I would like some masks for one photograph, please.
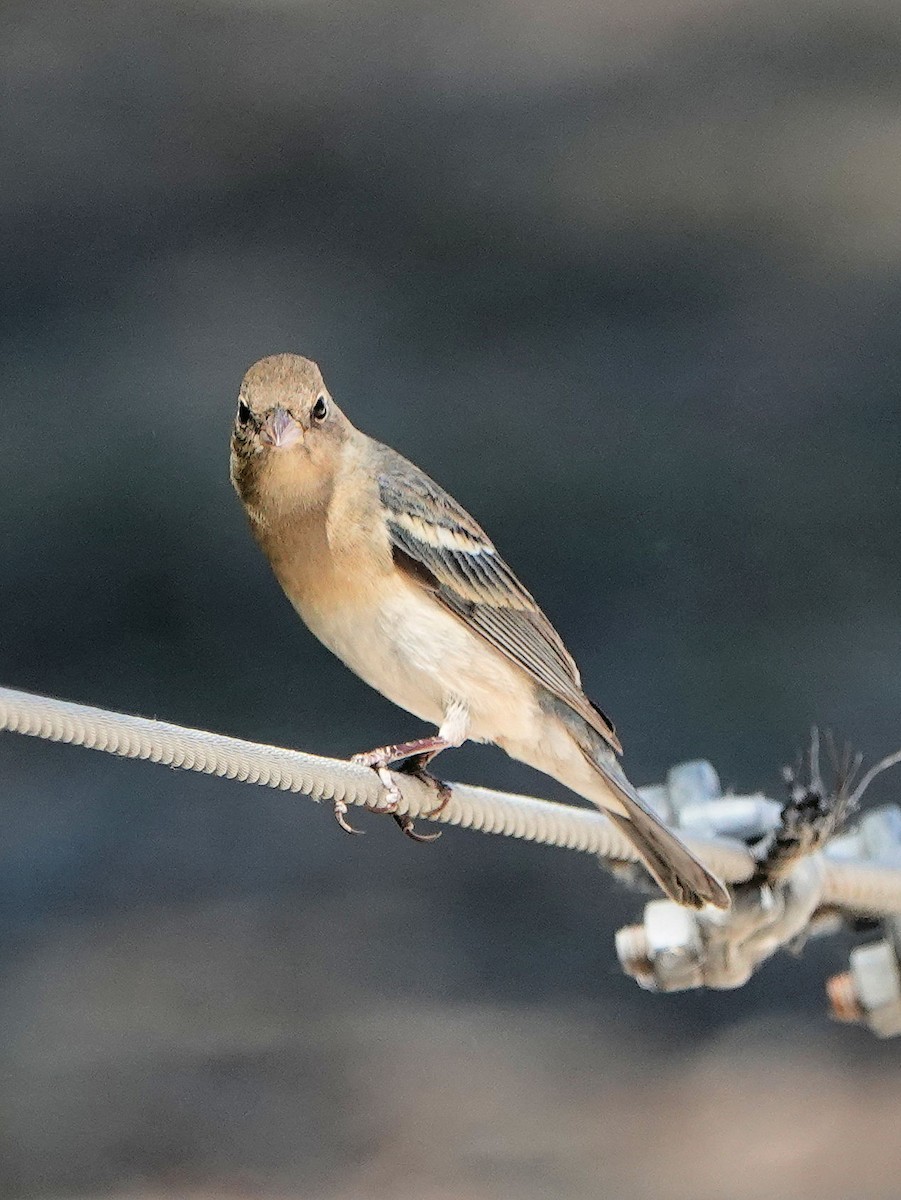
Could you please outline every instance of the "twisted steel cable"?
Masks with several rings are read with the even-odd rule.
[[[357,764],[41,696],[0,687],[0,729],[129,757],[307,795],[318,802],[342,800],[350,806],[373,807],[380,803],[381,786],[374,772]],[[417,779],[397,774],[402,800],[398,811],[419,819],[433,819],[445,824],[589,853],[613,861],[633,861],[637,858],[628,840],[599,812],[463,784],[452,784],[452,797],[442,812],[433,816],[435,794]],[[901,872],[849,862],[827,863],[823,901],[864,912],[901,912]],[[743,843],[723,839],[688,838],[688,843],[713,871],[730,884],[746,881],[754,874],[755,860]]]
[[[381,785],[374,772],[357,764],[64,701],[0,687],[0,729],[191,770],[307,795],[317,801],[342,800],[349,805],[372,807],[380,803]],[[452,798],[441,813],[429,818],[435,806],[434,792],[413,777],[396,774],[403,800],[398,810],[418,819],[434,819],[442,823],[587,852],[609,859],[633,861],[637,858],[628,840],[599,812],[463,784],[452,784]],[[732,880],[748,878],[754,866],[744,846],[697,840],[692,843],[714,870]]]

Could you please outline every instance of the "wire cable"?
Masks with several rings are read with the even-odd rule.
[[[374,771],[357,764],[64,701],[0,687],[0,729],[222,777],[308,795],[316,801],[342,800],[349,805],[372,807],[379,805],[382,787]],[[433,819],[445,824],[586,852],[617,861],[637,860],[629,841],[599,812],[464,784],[452,783],[452,798],[440,814],[430,815],[435,806],[435,794],[417,779],[398,773],[396,777],[403,799],[398,811],[419,819]],[[754,869],[751,857],[741,844],[697,839],[691,843],[715,871],[733,881],[748,878]]]
[[[0,729],[109,753],[307,795],[318,802],[342,800],[349,805],[374,808],[380,804],[381,785],[374,772],[357,764],[41,696],[13,689],[0,688]],[[403,798],[398,810],[415,818],[588,853],[613,861],[635,861],[637,857],[630,843],[600,812],[464,784],[452,784],[452,797],[441,813],[433,814],[435,794],[416,778],[395,774]],[[823,902],[863,912],[901,912],[901,871],[833,860],[827,864]],[[714,872],[732,885],[752,878],[756,859],[741,842],[720,838],[685,838],[686,842]]]

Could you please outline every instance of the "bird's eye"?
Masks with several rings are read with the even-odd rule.
[[[324,420],[328,413],[328,407],[324,396],[320,395],[317,399],[312,409],[312,416],[314,420],[320,422]]]
[[[244,426],[250,421],[251,415],[251,411],[249,407],[242,398],[239,402],[237,412],[237,420],[239,425]]]

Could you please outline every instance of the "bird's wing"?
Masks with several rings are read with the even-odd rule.
[[[434,593],[439,601],[496,649],[527,672],[540,685],[576,712],[618,752],[621,748],[613,724],[583,693],[578,668],[553,626],[499,554],[480,526],[455,500],[414,465],[385,447],[377,481],[397,566]]]

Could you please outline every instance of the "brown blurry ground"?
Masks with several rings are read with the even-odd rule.
[[[735,1021],[716,1036],[671,1040],[657,1035],[656,1015],[671,999],[648,997],[625,1012],[591,1003],[421,1001],[410,995],[380,996],[365,982],[379,956],[397,953],[372,937],[378,896],[350,896],[340,907],[307,905],[302,915],[259,905],[228,903],[144,912],[138,918],[69,924],[41,942],[18,970],[2,1011],[3,1029],[16,1032],[17,1051],[6,1061],[3,1136],[7,1195],[151,1197],[272,1197],[427,1200],[609,1196],[755,1200],[776,1195],[828,1200],[853,1196],[895,1198],[901,1159],[897,1067],[854,1054],[865,1034],[844,1030],[844,1059],[839,1067],[810,995],[808,1019],[759,1013]],[[425,943],[430,922],[413,919],[412,941]],[[451,955],[433,949],[448,970]]]

